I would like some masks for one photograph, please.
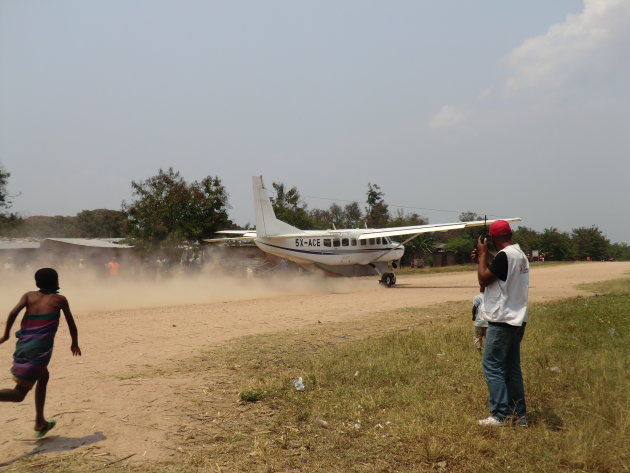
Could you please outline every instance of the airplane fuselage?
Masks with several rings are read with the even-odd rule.
[[[338,233],[333,236],[309,236],[308,231],[302,235],[289,238],[271,238],[257,237],[255,243],[261,250],[300,264],[309,264],[316,263],[333,266],[350,265],[356,264],[365,265],[372,263],[389,262],[400,259],[404,252],[404,246],[392,241],[387,237],[363,239],[357,238],[364,232],[360,231],[347,231]]]

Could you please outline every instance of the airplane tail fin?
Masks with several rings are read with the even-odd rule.
[[[299,233],[301,230],[277,219],[262,180],[262,176],[252,176],[255,215],[256,219],[256,229],[257,237],[261,237],[279,235],[287,233]]]

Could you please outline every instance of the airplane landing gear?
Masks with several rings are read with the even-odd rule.
[[[395,285],[396,281],[396,277],[394,273],[384,273],[381,277],[379,283],[389,288]]]

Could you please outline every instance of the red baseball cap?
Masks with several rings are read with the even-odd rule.
[[[506,235],[510,235],[512,232],[511,228],[508,222],[504,220],[497,220],[492,223],[489,228],[489,233],[491,236]]]

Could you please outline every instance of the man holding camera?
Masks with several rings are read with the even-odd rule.
[[[488,406],[492,416],[478,421],[479,425],[497,427],[506,425],[514,416],[519,426],[527,426],[524,388],[520,360],[520,345],[526,325],[529,281],[529,261],[518,245],[512,242],[512,233],[509,223],[503,220],[497,220],[490,225],[489,234],[498,252],[491,264],[488,263],[488,247],[486,238],[480,237],[477,244],[478,264],[478,279],[480,286],[485,287],[484,298],[479,315],[488,322],[485,347],[483,355],[483,368],[489,393]]]

